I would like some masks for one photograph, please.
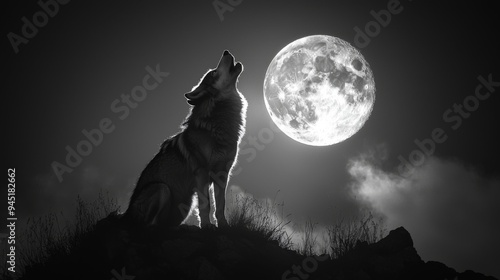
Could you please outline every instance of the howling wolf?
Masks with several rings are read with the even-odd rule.
[[[215,215],[218,226],[226,226],[227,222],[224,215],[226,186],[238,153],[238,145],[244,133],[247,102],[236,86],[239,76],[243,70],[243,65],[239,62],[234,65],[234,56],[225,50],[216,68],[209,70],[191,92],[185,94],[187,101],[191,106],[190,112],[181,126],[181,131],[163,142],[159,151],[142,172],[131,198],[125,217],[140,226],[178,226],[185,220],[192,203],[192,197],[196,191],[198,196],[209,202],[209,186],[213,183],[215,202],[200,204],[199,210],[202,227],[210,224],[210,204],[215,205]]]

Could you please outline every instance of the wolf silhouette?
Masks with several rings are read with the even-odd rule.
[[[246,100],[237,88],[238,79],[243,70],[243,65],[239,62],[235,64],[233,55],[225,50],[216,68],[209,70],[192,90],[184,95],[191,106],[190,111],[181,127],[181,131],[164,141],[159,151],[141,173],[124,216],[139,226],[178,226],[184,221],[188,213],[185,207],[192,207],[192,198],[195,193],[203,199],[209,200],[209,188],[213,183],[215,202],[211,203],[215,208],[215,215],[218,226],[226,226],[227,222],[224,214],[225,206],[225,194],[228,181],[238,153],[238,145],[244,133],[247,104]],[[200,218],[202,228],[210,224],[210,203],[199,203]]]

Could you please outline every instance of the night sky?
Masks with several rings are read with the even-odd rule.
[[[367,209],[385,218],[388,230],[402,225],[411,233],[417,250],[424,260],[438,260],[460,271],[471,269],[500,278],[500,270],[495,266],[500,260],[500,177],[498,124],[500,83],[497,9],[488,5],[428,3],[417,1],[219,1],[78,1],[72,1],[60,6],[35,33],[15,46],[9,41],[9,35],[23,36],[24,16],[29,22],[42,7],[35,1],[4,5],[3,56],[4,149],[3,168],[16,168],[17,213],[20,221],[51,212],[73,212],[77,195],[89,200],[95,199],[100,189],[108,190],[125,210],[136,180],[165,138],[176,133],[189,110],[184,96],[209,68],[215,67],[223,51],[228,50],[246,67],[239,79],[238,88],[248,101],[247,125],[235,174],[229,183],[233,189],[261,199],[276,197],[285,203],[284,209],[296,221],[307,219],[326,225],[338,218]],[[357,47],[371,66],[376,82],[376,100],[372,114],[361,130],[346,141],[327,147],[308,146],[293,140],[274,127],[264,105],[263,83],[268,65],[276,54],[289,43],[299,38],[318,34],[338,37]],[[82,131],[97,129],[103,121],[108,128],[100,143],[60,180],[51,167],[54,162],[66,165],[67,145],[73,150],[86,137]],[[121,98],[142,82],[148,72],[158,70],[169,74],[157,79],[157,86],[131,106]],[[376,13],[389,8],[394,12],[386,26],[371,23]],[[370,41],[358,39],[356,30],[363,30],[372,25]],[[213,4],[233,3],[228,11],[218,13]],[[0,197],[4,207],[0,217],[5,222],[7,203],[5,190]],[[401,158],[413,163],[403,167]],[[416,143],[427,143],[423,150]]]

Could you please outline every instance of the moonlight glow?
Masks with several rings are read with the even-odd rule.
[[[352,136],[362,127],[371,114],[375,99],[375,85],[373,75],[369,65],[361,54],[347,42],[335,37],[323,35],[316,35],[299,39],[291,43],[284,48],[274,57],[267,70],[264,83],[264,98],[267,109],[271,117],[278,127],[287,135],[295,140],[308,145],[321,146],[336,144]]]

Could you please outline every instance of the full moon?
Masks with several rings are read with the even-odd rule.
[[[344,141],[360,130],[372,112],[375,99],[375,84],[373,74],[367,62],[358,50],[345,41],[335,37],[323,35],[315,35],[299,39],[289,44],[278,53],[271,62],[267,70],[264,82],[264,97],[267,110],[275,124],[287,135],[298,142],[314,146],[324,146],[331,145]]]

